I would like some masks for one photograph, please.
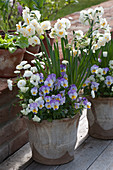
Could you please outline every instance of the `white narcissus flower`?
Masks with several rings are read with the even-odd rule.
[[[9,90],[12,91],[13,83],[13,81],[9,79],[7,81]]]
[[[83,36],[83,31],[79,30],[77,31],[75,31],[75,35],[78,40],[80,40]]]
[[[100,28],[106,28],[107,26],[107,20],[104,18],[100,18]]]
[[[59,19],[58,19],[54,26],[54,29],[57,30],[65,29],[66,27],[65,23]]]
[[[56,30],[57,34],[57,36],[61,37],[59,38],[65,37],[66,33],[65,29],[63,28],[59,30]]]
[[[28,33],[29,36],[31,36],[35,34],[35,27],[31,24],[27,26],[26,29]]]
[[[37,36],[33,36],[32,39],[32,41],[34,45],[38,44],[39,45],[40,44],[40,40]]]
[[[23,18],[24,20],[26,25],[29,25],[30,23],[30,16],[27,12],[24,16],[23,14]]]
[[[28,91],[29,87],[20,87],[21,92],[26,93]]]
[[[93,89],[91,92],[92,99],[93,98],[95,98],[95,93]]]
[[[33,66],[35,67],[31,67],[30,69],[33,73],[37,73],[38,72],[37,67]]]
[[[80,13],[80,15],[79,19],[82,24],[87,25],[89,24],[88,20],[89,16],[88,18],[88,12],[86,10],[82,10]]]
[[[104,36],[105,41],[108,42],[111,40],[111,33],[105,33]]]
[[[36,29],[39,23],[38,23],[36,19],[33,19],[31,22],[31,23],[35,28]]]
[[[21,61],[20,65],[22,66],[28,63],[28,61]]]
[[[103,51],[103,57],[107,57],[108,53],[107,51]]]
[[[26,80],[22,79],[23,80],[19,80],[17,84],[17,86],[18,88],[23,87],[26,85]]]
[[[93,53],[96,53],[94,52],[100,48],[99,44],[93,44],[92,47]]]
[[[29,38],[28,39],[29,45],[31,45],[32,47],[33,42],[33,38],[31,37]]]
[[[49,33],[50,38],[55,38],[57,35],[56,30],[53,28],[52,27],[50,34]]]
[[[40,11],[36,10],[32,10],[31,12],[31,16],[30,14],[31,19],[36,17],[39,21],[41,16]]]
[[[109,62],[109,66],[112,70],[113,68],[113,60],[110,60]]]
[[[94,17],[94,11],[92,8],[88,9],[87,13],[88,11],[88,15],[89,19],[92,19],[93,21]]]
[[[29,33],[27,29],[25,28],[27,27],[23,27],[20,31],[20,34],[21,32],[24,37],[28,37],[28,33]]]
[[[22,27],[21,22],[18,23],[20,24],[16,24],[17,30],[17,32],[21,32],[20,31]]]
[[[24,72],[23,78],[24,77],[31,77],[33,73],[31,71],[27,70]]]
[[[23,69],[27,69],[31,68],[31,65],[29,64],[27,64],[23,66]]]
[[[98,46],[101,46],[99,47],[104,46],[105,46],[106,41],[105,41],[104,37],[99,37],[98,44],[97,42]]]
[[[38,23],[35,28],[38,35],[40,35],[44,34],[44,32],[41,26],[42,25]]]
[[[69,19],[65,18],[62,18],[61,21],[63,21],[65,25],[65,28],[66,30],[70,28],[71,26],[71,21],[70,23]]]
[[[50,30],[51,29],[51,25],[50,21],[43,21],[41,24],[42,29],[45,30]]]
[[[104,13],[104,11],[103,7],[96,7],[94,10],[96,14],[96,16],[97,16],[101,17]]]
[[[32,118],[33,121],[40,122],[41,120],[38,116],[34,115],[34,118]]]
[[[67,65],[69,62],[67,60],[63,60],[62,63],[63,64]]]
[[[19,65],[16,66],[17,71],[18,70],[22,70],[23,68],[23,66],[19,64]]]

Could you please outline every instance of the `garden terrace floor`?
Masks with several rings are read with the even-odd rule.
[[[84,111],[83,115],[82,115],[79,123],[78,134],[78,138],[77,143],[75,149],[75,159],[69,163],[63,165],[55,166],[48,166],[37,163],[34,161],[33,161],[31,157],[32,155],[30,147],[28,143],[3,162],[0,166],[0,170],[113,170],[113,140],[101,140],[90,137],[87,133],[88,131],[88,125],[86,115],[86,111]]]

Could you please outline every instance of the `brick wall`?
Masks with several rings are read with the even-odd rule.
[[[7,86],[7,79],[0,78],[0,162],[1,162],[6,158],[17,150],[22,146],[28,141],[28,133],[27,128],[22,118],[20,118],[16,115],[18,114],[20,110],[20,106],[18,104],[16,96],[17,92],[17,91],[16,87],[13,91],[9,91],[8,87]]]

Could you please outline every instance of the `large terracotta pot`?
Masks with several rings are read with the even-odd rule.
[[[27,123],[28,127],[29,137],[30,144],[32,151],[32,159],[40,163],[48,165],[57,165],[66,163],[72,161],[74,158],[74,150],[77,139],[77,131],[79,119],[79,114],[78,114],[73,118],[67,118],[59,120],[54,120],[51,122],[44,120],[40,123],[34,122],[31,120],[25,119]]]
[[[88,122],[89,128],[89,135],[91,135],[93,137],[101,139],[113,139],[113,98],[107,98],[109,97],[103,98],[97,98],[93,99],[89,97],[88,96],[88,100],[92,103],[92,106],[90,110],[88,110],[87,115]]]
[[[7,78],[16,77],[16,73],[15,75],[14,72],[16,68],[16,67],[23,59],[24,54],[26,49],[22,49],[18,48],[14,53],[10,53],[7,49],[0,49],[0,78]]]
[[[39,52],[40,46],[39,45],[31,46],[31,45],[28,48],[25,49],[29,52],[25,52],[23,60],[25,60],[28,61],[29,64],[31,64],[31,61],[37,58],[34,55],[31,54],[30,53],[37,54]],[[30,52],[30,53],[27,53]]]

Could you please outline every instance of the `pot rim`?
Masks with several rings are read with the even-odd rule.
[[[44,123],[48,123],[49,124],[57,122],[68,122],[72,120],[74,120],[78,118],[80,118],[80,113],[77,113],[76,116],[75,114],[73,118],[65,118],[52,120],[52,122],[46,121],[48,120],[43,120],[40,122],[33,121],[32,119],[30,120],[29,121],[28,117],[24,116],[24,119],[28,121],[33,122],[34,124],[38,124],[42,123],[40,124]]]
[[[91,100],[107,100],[105,99],[109,100],[113,100],[113,97],[99,97],[93,98],[90,96],[85,97]]]

